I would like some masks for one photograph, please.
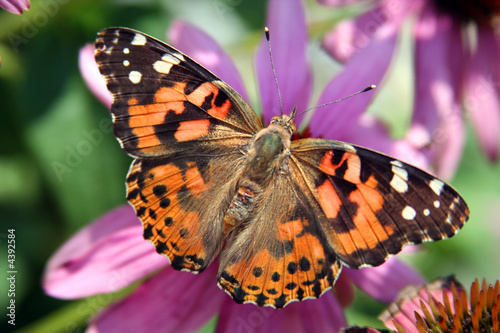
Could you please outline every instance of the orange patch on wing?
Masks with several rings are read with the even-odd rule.
[[[209,82],[205,82],[197,88],[187,96],[189,101],[195,105],[197,106],[201,106],[204,104],[205,100],[209,95],[214,94],[214,99],[218,92],[218,88],[211,83]]]
[[[344,233],[336,234],[344,250],[345,254],[349,255],[354,253],[358,250],[367,250],[375,248],[379,243],[388,239],[394,232],[393,227],[382,225],[375,214],[378,210],[382,208],[383,202],[382,196],[375,190],[365,185],[358,185],[358,190],[353,191],[348,198],[358,204],[357,214],[353,218],[353,222],[356,228]]]
[[[212,102],[212,108],[207,111],[210,115],[214,116],[215,118],[224,119],[226,118],[232,106],[232,105],[229,99],[227,100],[226,100],[222,106],[219,107],[215,106]]]
[[[173,136],[179,141],[187,141],[199,138],[205,136],[209,133],[210,119],[200,119],[198,120],[193,120],[180,122],[177,130]]]
[[[332,151],[328,151],[323,157],[320,164],[320,169],[326,173],[335,176],[336,174],[336,170],[340,167],[345,163],[347,163],[347,168],[344,174],[343,178],[348,181],[356,184],[360,183],[361,162],[359,158],[356,154],[350,153],[344,153],[341,159],[338,164],[334,165],[332,162],[332,158],[335,152]]]
[[[164,253],[172,260],[179,256],[186,257],[182,268],[196,272],[202,268],[198,263],[190,261],[190,257],[206,258],[206,251],[202,239],[199,235],[199,226],[198,213],[191,211],[186,211],[179,206],[178,194],[184,184],[183,173],[181,169],[172,164],[168,164],[155,167],[149,170],[140,177],[142,189],[139,185],[137,176],[128,182],[128,193],[140,190],[142,195],[138,195],[130,199],[137,211],[144,210],[140,217],[143,222],[144,228],[148,230],[148,240],[152,241],[158,247],[160,243]],[[141,172],[140,165],[134,165],[129,174]],[[162,200],[169,198],[168,205],[162,207]],[[158,186],[163,186],[165,191],[154,190]],[[151,211],[155,213],[153,217]],[[160,197],[158,193],[162,193]]]
[[[339,212],[340,208],[342,204],[341,200],[337,192],[334,188],[331,182],[327,179],[324,183],[317,188],[318,195],[320,204],[327,218],[336,218]]]
[[[185,83],[177,83],[172,87],[163,87],[159,88],[155,94],[155,102],[158,103],[166,103],[174,101],[183,101],[187,100],[186,96],[183,92],[186,85]]]
[[[205,111],[212,116],[219,119],[225,119],[227,116],[232,106],[230,100],[228,99],[220,106],[215,106],[215,100],[219,94],[223,93],[220,89],[210,82],[206,82],[201,85],[190,94],[188,96],[188,100],[195,105],[200,107],[204,104],[207,97],[212,95],[211,104],[211,108]]]
[[[369,187],[375,189],[379,183],[373,175],[372,174],[364,184]]]
[[[299,234],[303,232],[303,228],[304,222],[301,220],[293,220],[295,221],[291,221],[284,223],[279,224],[278,229],[277,237],[280,241],[284,241],[286,240],[290,241],[294,238]]]
[[[357,190],[350,193],[349,199],[354,202],[358,203],[358,207],[357,214],[353,218],[353,222],[357,228],[356,232],[350,231],[356,244],[361,248],[375,248],[379,242],[388,238],[387,234],[370,207],[364,199],[361,191]],[[361,234],[364,241],[359,241],[359,234]]]
[[[206,190],[207,187],[197,167],[192,167],[186,170],[187,189],[191,191],[194,196],[199,196],[200,193]]]
[[[141,115],[137,115],[128,119],[129,121],[129,127],[133,129],[150,126],[150,127],[158,125],[163,123],[165,118],[165,113],[151,113],[153,114]]]
[[[344,175],[344,179],[352,183],[357,184],[361,182],[360,178],[361,172],[361,162],[359,156],[358,156],[354,154],[345,154],[348,155],[347,160],[347,169]]]
[[[129,105],[136,105],[140,102],[139,101],[136,97],[131,97],[130,99],[129,97],[128,104]]]
[[[362,236],[358,230],[353,230],[349,232],[336,234],[342,246],[345,255],[350,255],[357,252],[358,249],[366,249],[367,247]]]
[[[299,295],[304,298],[311,297],[316,297],[318,284],[321,291],[331,286],[326,275],[321,274],[324,269],[334,269],[334,277],[339,271],[334,266],[326,268],[327,262],[324,248],[319,240],[311,234],[304,234],[299,237],[293,236],[294,251],[282,257],[277,258],[270,254],[267,249],[263,249],[247,260],[239,262],[225,268],[225,272],[233,276],[238,283],[234,286],[230,284],[222,283],[223,287],[231,293],[235,292],[234,287],[241,287],[247,295],[243,298],[245,302],[257,302],[259,294],[266,296],[265,304],[274,305],[277,299],[283,300],[281,295],[285,295],[285,303],[298,299]],[[288,268],[292,263],[296,268],[291,272]],[[299,221],[291,221],[293,225]],[[254,274],[257,269],[260,274]]]
[[[155,147],[159,146],[161,143],[157,136],[156,137],[155,131],[153,127],[140,127],[136,128],[132,129],[133,134],[137,136],[138,144],[137,142],[137,147],[140,149]]]
[[[320,164],[320,169],[326,173],[330,175],[335,175],[335,172],[339,165],[334,166],[332,162],[332,158],[334,154],[333,151],[328,151],[323,157]]]
[[[357,198],[367,203],[374,212],[377,212],[382,209],[384,203],[384,199],[382,195],[378,191],[371,187],[364,184],[360,184],[357,186],[359,191],[362,196],[362,197]]]
[[[156,113],[162,113],[164,116],[169,109],[165,104],[149,104],[147,105],[133,105],[129,106],[128,110],[130,118],[131,117],[141,115],[148,115]]]

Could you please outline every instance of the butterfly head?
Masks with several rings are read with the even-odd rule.
[[[282,114],[278,116],[273,117],[270,123],[278,126],[282,128],[286,131],[291,135],[296,131],[296,126],[294,122],[293,121],[294,116],[295,118],[296,111],[296,107],[295,105],[290,115],[286,115]]]

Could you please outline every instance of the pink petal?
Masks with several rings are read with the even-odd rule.
[[[369,295],[378,300],[387,303],[394,301],[400,290],[407,285],[424,284],[425,280],[423,277],[410,267],[393,257],[386,261],[382,266],[366,268],[357,270],[348,268],[344,269],[344,273],[349,275],[355,284]]]
[[[5,9],[6,10],[16,14],[22,14],[24,10],[28,10],[30,6],[30,1],[28,0],[0,0],[0,7]]]
[[[369,115],[363,114],[354,125],[348,128],[344,134],[336,139],[369,148],[394,157],[412,165],[422,168],[428,169],[429,165],[429,158],[425,153],[424,148],[427,142],[423,142],[417,131],[413,131],[409,132],[406,138],[402,140],[395,140],[390,137],[386,128],[376,119]]]
[[[317,300],[307,300],[290,304],[281,310],[276,310],[269,308],[260,308],[252,304],[237,305],[230,301],[225,301],[222,307],[216,332],[323,332],[337,332],[347,324],[341,308],[333,294],[328,292]]]
[[[109,109],[110,109],[112,102],[112,95],[108,90],[104,79],[101,75],[97,66],[94,56],[94,52],[95,48],[93,44],[88,44],[80,49],[79,56],[79,66],[80,72],[87,86],[94,95]]]
[[[335,283],[333,290],[335,296],[339,304],[343,308],[347,308],[354,301],[355,295],[355,290],[352,279],[346,274],[340,274]]]
[[[451,286],[452,281],[456,285],[458,290],[464,289],[452,276],[448,278],[439,279],[424,286],[410,286],[402,290],[396,301],[390,305],[385,312],[381,314],[379,318],[383,321],[388,328],[395,330],[394,320],[409,333],[417,333],[415,313],[416,312],[423,316],[421,304],[422,301],[429,310],[429,296],[436,302],[443,304],[443,293],[446,293],[451,302],[452,312],[454,309],[453,296]]]
[[[242,80],[230,57],[224,51],[213,39],[204,32],[191,24],[181,21],[176,21],[171,27],[168,32],[168,38],[173,45],[181,51],[208,69],[228,84],[240,94],[244,99],[248,101],[246,91]]]
[[[128,205],[124,205],[106,214],[78,232],[64,244],[58,250],[49,261],[45,270],[43,281],[43,287],[46,293],[54,297],[69,299],[84,297],[101,293],[107,293],[119,290],[129,285],[168,264],[168,260],[156,253],[152,245],[143,239],[141,223],[136,216],[133,208]]]
[[[273,60],[277,78],[280,88],[284,114],[289,114],[296,104],[298,112],[306,109],[309,101],[312,85],[310,69],[307,63],[307,29],[304,11],[300,0],[270,0],[268,8],[267,25],[269,29]],[[261,98],[264,122],[268,123],[272,117],[280,114],[280,105],[275,80],[273,75],[267,43],[263,37],[256,56],[256,65]],[[295,119],[296,125],[300,124],[301,116]]]
[[[159,274],[144,282],[131,295],[106,309],[93,320],[89,328],[89,332],[192,332],[197,330],[220,310],[222,303],[228,296],[218,288],[216,283],[217,265],[212,265],[202,273],[198,275],[187,272],[181,272],[168,268],[162,270]]]
[[[471,119],[476,131],[480,144],[490,160],[495,161],[498,157],[498,152],[500,140],[500,99],[498,87],[498,83],[500,78],[497,63],[500,56],[500,46],[495,37],[493,30],[488,28],[479,28],[477,49],[465,76],[463,101],[468,115]]]
[[[464,125],[460,110],[457,93],[463,58],[460,26],[448,16],[439,16],[430,4],[424,11],[415,27],[416,49],[416,91],[413,124],[426,129],[431,140],[437,174],[444,178],[450,178],[454,173],[462,155],[465,138]]]
[[[350,59],[361,50],[368,45],[374,34],[380,27],[387,24],[396,26],[393,28],[398,29],[408,13],[416,11],[421,6],[422,0],[416,1],[388,0],[383,1],[379,1],[375,8],[353,19],[344,20],[337,25],[333,30],[326,35],[322,42],[323,48],[335,59],[341,62],[345,62]]]
[[[317,105],[333,101],[347,96],[372,84],[379,84],[386,72],[389,65],[395,48],[396,40],[396,32],[392,26],[386,25],[383,29],[379,29],[369,45],[356,55],[332,81],[326,87],[321,96]],[[357,121],[359,116],[364,112],[374,96],[374,92],[371,91],[355,96],[344,101],[326,106],[316,109],[309,125],[309,128],[314,137],[320,136],[329,139],[335,139],[341,137],[344,132]]]

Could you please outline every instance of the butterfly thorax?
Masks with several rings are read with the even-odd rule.
[[[237,192],[230,204],[229,209],[224,219],[224,231],[227,233],[243,223],[251,216],[253,211],[261,200],[261,194],[269,184],[269,181],[273,178],[287,173],[287,161],[290,155],[291,136],[294,128],[293,122],[290,122],[288,116],[280,116],[274,118],[268,127],[259,131],[250,142],[244,162],[244,170],[241,178],[237,185]]]

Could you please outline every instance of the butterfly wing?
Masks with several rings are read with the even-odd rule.
[[[133,157],[154,157],[180,153],[193,150],[204,150],[216,144],[229,145],[242,140],[247,140],[263,126],[255,113],[236,91],[200,65],[179,51],[158,40],[134,30],[123,28],[108,28],[98,33],[95,56],[100,71],[106,81],[108,89],[113,94],[113,102],[111,110],[114,132],[124,150]]]
[[[459,231],[467,220],[469,215],[469,210],[463,199],[451,186],[431,175],[417,168],[382,154],[363,148],[336,141],[317,139],[305,139],[293,142],[292,154],[297,166],[300,167],[309,191],[322,211],[322,221],[319,226],[329,245],[345,265],[354,268],[380,265],[391,255],[398,253],[406,245],[438,240],[451,237]]]
[[[292,142],[292,156],[284,167],[285,172],[274,179],[262,194],[263,199],[253,219],[231,235],[220,258],[219,285],[229,293],[236,302],[281,308],[293,301],[311,298],[317,298],[333,285],[343,264],[353,268],[381,265],[390,255],[398,253],[405,244],[414,244],[451,237],[463,226],[469,215],[468,207],[455,190],[440,180],[419,169],[376,152],[337,141],[318,139],[305,139]]]
[[[319,297],[333,285],[341,269],[341,265],[335,254],[329,247],[319,228],[320,207],[312,206],[303,190],[289,174],[281,174],[271,180],[268,186],[263,189],[259,202],[251,220],[244,223],[231,233],[219,258],[220,264],[218,279],[219,286],[225,290],[237,303],[251,303],[261,306],[270,306],[274,308],[281,308],[293,301]],[[290,171],[295,178],[299,169],[291,168]]]
[[[144,226],[144,237],[155,245],[157,251],[167,256],[175,269],[199,272],[206,268],[218,253],[224,237],[221,229],[223,216],[235,191],[234,183],[238,178],[243,151],[255,132],[262,128],[260,121],[253,110],[232,88],[184,54],[160,41],[136,31],[123,28],[109,28],[100,32],[97,37],[95,57],[99,68],[113,97],[111,110],[114,132],[124,150],[130,155],[137,158],[132,164],[127,179],[127,198],[134,207]]]

